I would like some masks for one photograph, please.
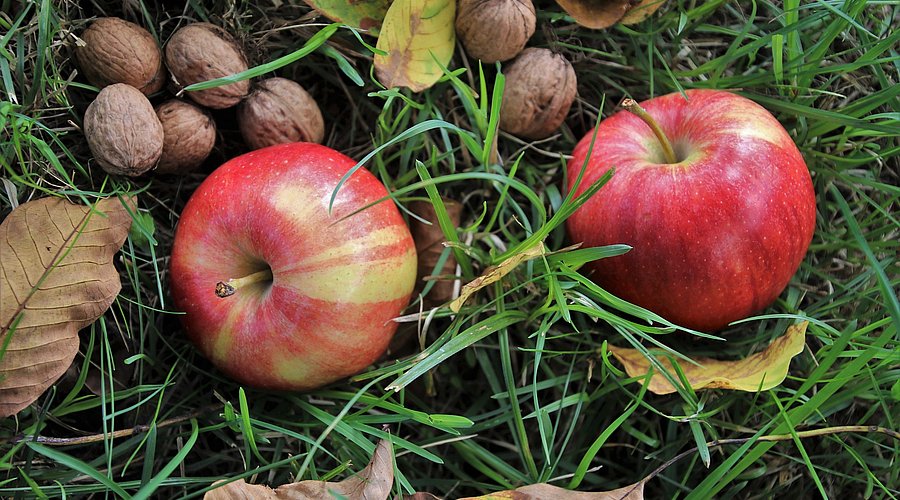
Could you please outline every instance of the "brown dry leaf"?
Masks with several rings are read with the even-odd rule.
[[[204,500],[275,500],[287,497],[279,497],[274,490],[264,485],[256,485],[247,483],[242,479],[231,482],[225,482],[228,480],[219,480],[212,484],[216,487],[204,494]]]
[[[0,342],[8,344],[0,362],[0,418],[13,415],[33,402],[68,369],[78,349],[78,331],[93,322],[107,310],[122,287],[112,260],[125,241],[132,219],[119,198],[106,198],[95,204],[95,211],[59,198],[44,198],[20,205],[0,225],[0,333]]]
[[[538,242],[537,244],[505,260],[498,265],[488,269],[486,273],[463,286],[460,295],[449,306],[453,312],[459,312],[462,306],[471,295],[483,288],[498,281],[504,276],[508,274],[517,266],[521,263],[540,256],[546,253],[545,247],[542,242]]]
[[[639,4],[630,9],[619,22],[625,25],[631,25],[639,23],[646,19],[659,9],[667,0],[642,0]]]
[[[558,4],[579,24],[586,27],[596,29],[604,29],[614,25],[622,19],[631,8],[638,4],[640,0],[557,0]]]
[[[462,500],[499,500],[503,499],[522,500],[643,500],[644,483],[641,482],[615,490],[600,492],[585,492],[573,491],[543,483],[531,485],[512,490],[503,491],[478,497],[470,497]]]
[[[418,294],[427,283],[423,280],[431,275],[445,248],[443,244],[445,236],[438,223],[434,207],[431,202],[418,200],[409,203],[408,208],[411,212],[431,223],[430,225],[413,218],[410,219],[410,231],[414,240],[418,257],[418,267],[417,290],[414,295]],[[451,279],[440,279],[435,282],[426,298],[426,307],[439,305],[451,299],[455,281]],[[458,202],[444,198],[444,206],[453,225],[458,226],[461,220],[462,205]],[[440,270],[439,275],[455,274],[456,262],[452,252]]]
[[[407,495],[401,496],[402,500],[441,500],[441,498],[434,495],[430,493],[424,492],[417,492],[411,495]]]
[[[803,351],[805,344],[805,333],[809,323],[805,322],[789,326],[784,335],[776,339],[764,350],[741,360],[733,361],[723,361],[707,358],[697,358],[693,359],[701,366],[686,362],[678,363],[694,390],[718,388],[754,392],[760,390],[767,390],[777,386],[785,379],[791,359]],[[623,364],[628,376],[642,378],[650,369],[649,361],[638,350],[610,346],[608,350]],[[669,394],[677,391],[664,376],[656,371],[649,382],[648,390],[656,394]],[[670,360],[666,357],[660,356],[658,360],[671,373],[675,373]]]
[[[398,87],[406,87],[415,92],[419,92],[432,86],[444,74],[441,66],[447,67],[452,57],[455,46],[455,0],[394,0],[386,13],[376,47],[387,55],[376,54],[374,59],[375,69],[379,79],[387,88]]]
[[[329,482],[309,480],[283,485],[273,490],[265,485],[251,485],[242,480],[227,483],[207,492],[204,496],[204,500],[312,500],[336,498],[344,498],[348,500],[385,500],[389,497],[393,483],[393,459],[392,446],[390,440],[381,440],[378,445],[369,464],[357,474],[340,482]],[[219,484],[225,481],[219,481],[213,484]]]

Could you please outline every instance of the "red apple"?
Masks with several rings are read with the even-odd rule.
[[[570,239],[591,246],[625,243],[634,247],[624,255],[591,263],[587,269],[593,281],[622,298],[646,308],[679,325],[702,331],[714,331],[766,308],[777,298],[798,268],[811,241],[815,224],[815,196],[808,168],[789,134],[769,112],[749,99],[724,91],[688,90],[685,97],[676,93],[649,100],[641,105],[652,120],[646,122],[635,113],[622,111],[601,122],[578,193],[613,167],[613,179],[566,221]],[[568,183],[571,190],[588,153],[592,132],[579,142],[568,165]],[[662,143],[669,137],[674,162],[668,159]],[[658,138],[648,123],[655,121],[662,132]]]
[[[356,162],[331,148],[309,143],[290,143],[265,148],[234,158],[215,170],[199,187],[185,206],[178,224],[170,263],[171,289],[176,308],[185,312],[183,324],[191,340],[218,368],[239,382],[262,388],[285,390],[309,390],[362,371],[384,352],[397,326],[391,319],[401,314],[410,297],[416,275],[416,250],[407,226],[393,202],[385,201],[342,220],[344,216],[388,194],[384,186],[369,172],[361,168],[340,188],[331,214],[327,211],[331,196],[340,179]]]

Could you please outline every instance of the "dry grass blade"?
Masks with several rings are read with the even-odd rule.
[[[520,253],[516,254],[497,265],[488,269],[484,274],[463,286],[460,295],[449,306],[453,312],[458,312],[470,296],[481,289],[491,284],[495,283],[514,270],[516,266],[524,262],[541,256],[546,253],[546,248],[542,241],[538,243]]]
[[[31,403],[66,371],[78,349],[78,330],[90,324],[106,311],[121,288],[119,275],[112,262],[125,240],[132,220],[119,199],[104,199],[95,205],[96,211],[58,198],[45,198],[20,205],[0,225],[0,335],[4,347],[0,364],[0,418],[13,415]]]

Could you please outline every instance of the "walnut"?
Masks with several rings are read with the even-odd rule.
[[[84,118],[84,131],[89,147],[97,162],[107,173],[132,176],[137,176],[153,168],[159,160],[163,149],[163,128],[147,97],[132,86],[119,83],[104,87],[87,109]]]
[[[512,134],[528,139],[536,140],[545,138],[553,134],[564,121],[575,98],[577,90],[576,76],[572,65],[561,55],[544,48],[527,48],[508,66],[504,68],[506,79],[500,115],[500,128]]]
[[[536,23],[535,9],[531,0],[459,0],[455,24],[457,34],[469,55],[479,59],[485,63],[510,60],[523,50],[529,38],[534,34]]]
[[[248,61],[243,51],[234,38],[224,29],[209,23],[196,23],[185,26],[174,33],[165,48],[166,63],[179,89],[192,84],[231,75],[248,69]],[[224,109],[235,105],[248,94],[250,86],[249,79],[234,83],[201,91],[186,92],[187,96],[199,104],[216,109]]]
[[[299,84],[286,78],[274,77],[260,82],[238,109],[238,119],[240,131],[247,145],[253,149],[257,149],[275,144],[300,141],[320,143],[324,140],[325,129],[322,114],[317,104],[310,94]]]
[[[133,86],[148,96],[160,90],[165,82],[165,70],[160,49],[156,41],[149,31],[135,24],[116,17],[108,17],[95,20],[81,35],[82,43],[77,44],[74,52],[81,70],[90,83],[101,88],[116,83],[123,83]]]
[[[216,138],[216,129],[215,122],[207,111],[191,103],[181,100],[174,99],[165,102],[156,108],[156,113],[162,125],[164,133],[164,144],[161,158],[155,171],[159,173],[172,174],[182,174],[190,172],[200,166],[212,151]]]

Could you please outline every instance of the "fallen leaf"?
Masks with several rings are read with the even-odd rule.
[[[445,248],[443,244],[446,238],[438,222],[434,207],[430,201],[414,201],[409,203],[408,210],[432,224],[428,224],[412,217],[409,224],[412,236],[415,243],[418,260],[418,273],[415,296],[427,285],[426,279],[431,276]],[[451,299],[455,280],[439,278],[435,282],[426,298],[426,307],[431,307],[442,304]],[[450,220],[455,228],[460,224],[462,207],[461,203],[444,198],[443,202]],[[455,275],[456,261],[451,251],[438,275]]]
[[[767,390],[777,386],[785,379],[791,359],[803,351],[805,344],[805,333],[809,322],[804,322],[789,326],[784,335],[776,339],[764,350],[741,360],[733,361],[724,361],[707,358],[694,358],[699,365],[685,362],[679,364],[691,386],[696,390],[717,388],[755,392],[759,390]],[[610,346],[609,349],[613,356],[622,363],[629,377],[642,378],[650,370],[650,364],[646,357],[637,350]],[[655,372],[649,383],[648,390],[656,394],[669,394],[677,391],[662,374]],[[675,374],[671,361],[665,355],[656,358],[670,373]]]
[[[204,494],[204,500],[294,500],[342,498],[348,500],[385,500],[389,497],[393,483],[393,457],[391,441],[381,439],[368,465],[356,475],[339,482],[331,482],[308,480],[280,486],[274,490],[264,485],[253,485],[246,483],[243,479],[227,483],[223,480],[215,483],[221,485]]]
[[[395,0],[386,13],[376,47],[387,54],[376,54],[374,59],[377,76],[387,88],[403,86],[417,92],[427,89],[437,82],[443,74],[442,66],[446,67],[451,60],[455,46],[455,0]]]
[[[0,225],[0,344],[6,347],[0,356],[0,418],[13,415],[33,402],[68,369],[79,347],[78,331],[92,323],[108,309],[122,287],[112,260],[125,241],[132,219],[119,199],[108,198],[95,203],[95,210],[57,198],[44,198],[20,205]]]
[[[635,0],[557,0],[558,4],[579,24],[586,27],[596,29],[604,29],[614,25],[622,19],[630,9],[639,2]]]
[[[639,4],[630,9],[619,22],[625,25],[632,25],[641,22],[651,16],[655,12],[664,4],[666,0],[642,0]]]
[[[474,293],[483,288],[498,281],[504,276],[508,274],[517,266],[523,262],[540,256],[546,253],[545,248],[542,242],[538,242],[537,244],[505,260],[498,265],[488,269],[486,273],[463,286],[459,297],[452,301],[449,307],[454,312],[458,312],[467,299]]]
[[[434,495],[430,493],[424,492],[417,492],[411,495],[407,495],[401,496],[402,500],[441,500],[441,498]]]
[[[462,500],[499,500],[503,499],[524,500],[643,500],[644,483],[641,482],[615,490],[599,492],[586,492],[574,491],[542,483],[522,487],[515,490],[508,490],[477,497],[470,497]]]
[[[288,498],[284,496],[278,496],[275,491],[264,485],[247,484],[243,479],[239,480],[230,482],[226,480],[220,480],[213,483],[214,488],[204,494],[204,500],[264,500]]]
[[[334,21],[367,31],[369,35],[377,36],[381,25],[392,0],[304,0],[308,5],[326,17]]]

